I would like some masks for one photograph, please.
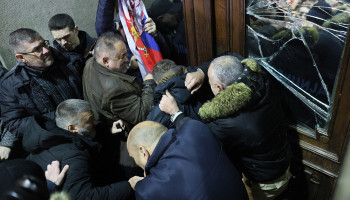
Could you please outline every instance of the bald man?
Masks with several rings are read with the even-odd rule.
[[[129,181],[136,194],[136,199],[218,199],[222,200],[241,199],[246,199],[248,198],[239,173],[229,160],[224,152],[221,144],[210,131],[208,127],[199,121],[193,120],[187,120],[182,126],[177,129],[168,129],[159,123],[150,121],[141,122],[132,129],[127,140],[127,147],[129,154],[135,161],[145,172],[145,177],[133,177]]]

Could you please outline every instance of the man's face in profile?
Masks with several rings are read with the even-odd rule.
[[[122,73],[126,73],[127,71],[127,63],[128,59],[126,55],[127,52],[125,44],[121,41],[118,42],[113,45],[118,53],[117,53],[114,58],[110,58],[108,62],[108,68],[114,71]]]
[[[96,121],[95,119],[92,111],[85,111],[81,113],[81,117],[82,117],[80,122],[78,126],[78,134],[85,136],[91,139],[95,138],[96,134],[95,125],[96,125]]]
[[[21,57],[25,60],[24,62],[29,66],[35,68],[45,68],[50,66],[53,64],[54,60],[51,53],[50,49],[48,45],[48,41],[42,40],[44,39],[40,37],[31,42],[27,42],[23,43],[24,51],[16,54],[17,58]]]

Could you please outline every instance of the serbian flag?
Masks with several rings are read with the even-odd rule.
[[[143,78],[147,73],[154,71],[153,70],[154,65],[159,61],[163,59],[159,48],[152,35],[151,35],[144,31],[145,21],[148,17],[145,7],[142,0],[119,0],[119,16],[122,23],[125,34],[127,38],[128,44],[134,56],[137,58],[139,67]]]

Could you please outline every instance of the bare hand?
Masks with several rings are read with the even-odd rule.
[[[69,165],[65,165],[61,172],[60,169],[60,165],[58,161],[56,160],[57,161],[52,161],[52,163],[47,166],[47,170],[45,171],[45,175],[46,179],[47,179],[54,183],[58,186],[59,186],[62,184],[67,171],[68,171],[69,167]]]
[[[124,129],[125,131],[125,125],[123,121],[121,120],[120,120],[113,122],[113,124],[111,129],[111,133],[114,134],[122,132]]]
[[[145,21],[145,24],[144,29],[146,32],[154,37],[156,36],[156,25],[151,18],[147,18]]]
[[[10,154],[11,150],[9,147],[1,146],[0,147],[0,160],[7,160]]]
[[[134,176],[128,180],[129,183],[133,189],[134,191],[135,189],[135,187],[138,181],[140,181],[144,179],[144,177],[136,176]]]
[[[193,94],[202,86],[205,76],[202,70],[197,70],[196,72],[192,72],[187,74],[186,77],[185,81],[185,85],[190,92],[191,90],[191,94]]]
[[[160,110],[168,114],[173,114],[180,110],[179,109],[178,105],[174,98],[167,89],[165,95],[162,95],[162,98],[159,105]]]
[[[144,78],[144,81],[153,79],[153,77],[152,73],[148,73]]]
[[[136,57],[134,56],[132,56],[130,60],[129,67],[133,69],[138,69],[139,68],[138,63],[138,61]]]

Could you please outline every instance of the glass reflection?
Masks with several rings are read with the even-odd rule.
[[[248,19],[247,30],[247,42],[248,56],[259,60],[263,67],[270,73],[285,87],[283,96],[289,118],[312,128],[316,125],[320,127],[325,128],[330,115],[331,96],[340,62],[350,20],[350,8],[348,3],[342,1],[328,0],[324,1],[300,0],[253,0],[248,1],[246,10]]]
[[[166,41],[170,49],[170,54],[171,54],[169,59],[173,60],[177,65],[183,65],[187,66],[187,51],[185,33],[184,22],[183,17],[182,0],[155,0],[153,1],[145,1],[148,6],[147,11],[148,15],[153,19],[156,24],[158,31],[162,34]]]

